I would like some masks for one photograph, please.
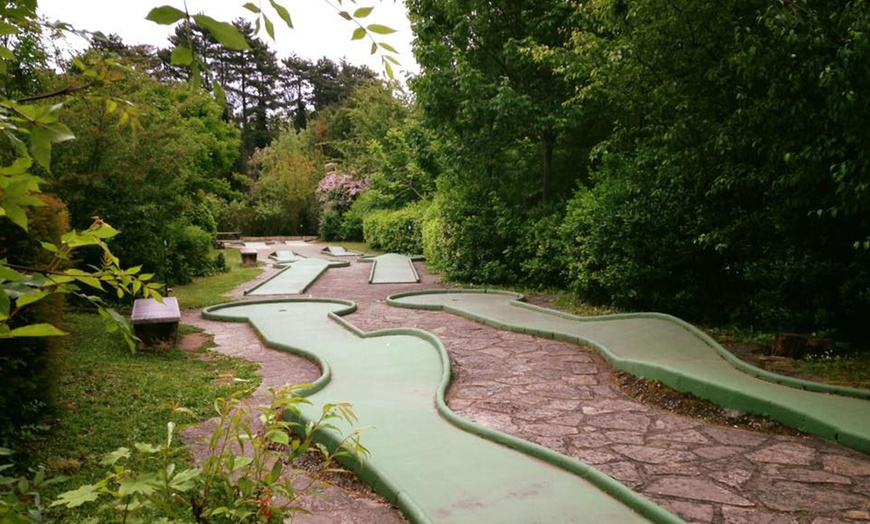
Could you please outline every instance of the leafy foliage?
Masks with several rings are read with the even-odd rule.
[[[379,210],[367,214],[363,220],[363,228],[365,241],[373,248],[381,251],[414,255],[423,253],[422,238],[422,229],[424,217],[427,209],[427,203],[422,202],[395,211]]]
[[[314,442],[319,432],[335,430],[334,422],[343,421],[351,424],[357,420],[348,404],[325,405],[320,419],[305,424],[295,421],[301,412],[300,407],[309,401],[295,394],[303,385],[272,392],[271,404],[263,408],[257,419],[241,406],[241,399],[248,392],[242,391],[216,401],[216,429],[207,441],[208,457],[202,467],[177,468],[176,464],[179,448],[174,443],[176,420],[168,422],[166,440],[159,444],[136,443],[133,448],[121,447],[106,455],[101,463],[108,468],[103,479],[63,493],[51,505],[72,508],[97,502],[104,519],[123,522],[150,522],[160,517],[176,521],[253,522],[281,522],[295,512],[305,511],[299,504],[300,498],[323,488],[319,472],[310,472],[304,481],[290,469],[295,461],[310,451],[320,454],[324,460],[323,470],[328,471],[335,459],[344,457],[361,460],[366,451],[359,441],[359,431],[352,432],[331,450]],[[146,467],[130,468],[126,463],[135,454],[144,456]],[[186,410],[176,407],[173,411],[174,418]]]

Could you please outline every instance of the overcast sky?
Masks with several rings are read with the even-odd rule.
[[[255,15],[242,7],[247,1],[263,5],[276,26],[276,42],[271,42],[264,30],[260,36],[282,57],[294,54],[313,60],[326,56],[336,61],[342,58],[357,65],[365,64],[381,74],[383,68],[379,56],[370,54],[371,41],[350,41],[351,35],[356,25],[341,18],[330,4],[338,5],[334,0],[279,0],[290,12],[294,25],[294,30],[288,30],[270,7],[268,0],[187,0],[188,11],[193,14],[204,12],[213,18],[223,21],[230,21],[241,16],[253,22]],[[51,21],[61,20],[79,29],[119,34],[126,44],[146,43],[159,47],[169,46],[167,39],[173,28],[156,24],[144,19],[153,7],[168,5],[184,10],[183,0],[39,0],[39,11]],[[375,6],[373,11],[364,21],[368,23],[378,23],[397,29],[396,33],[379,37],[400,51],[401,70],[417,71],[410,44],[412,37],[403,0],[361,0],[356,4],[345,1],[344,9],[352,10],[365,6]],[[68,39],[72,45],[81,46],[74,36]],[[397,78],[404,78],[404,73],[396,73]]]

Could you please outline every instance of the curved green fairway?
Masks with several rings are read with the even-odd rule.
[[[446,352],[434,336],[416,330],[395,330],[364,334],[335,316],[355,310],[352,303],[340,301],[300,300],[236,303],[212,307],[203,313],[208,318],[232,321],[250,321],[269,345],[301,352],[320,362],[323,374],[309,398],[314,404],[305,410],[305,418],[317,419],[324,403],[351,402],[362,426],[375,426],[363,432],[363,443],[372,453],[358,473],[416,522],[515,523],[548,522],[676,522],[676,518],[603,475],[570,458],[538,450],[538,456],[558,457],[554,460],[542,460],[461,429],[447,419],[457,417],[443,404],[443,394],[450,376]],[[567,464],[602,484],[622,500],[608,494],[591,481],[553,463]],[[509,446],[535,448],[533,444],[515,442],[505,436]],[[353,429],[343,425],[340,429],[346,435]],[[646,518],[623,502],[650,516]]]

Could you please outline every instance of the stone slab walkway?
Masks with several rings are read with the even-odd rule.
[[[576,317],[521,302],[521,296],[511,293],[469,291],[458,293],[437,291],[390,296],[389,303],[401,307],[428,309],[442,309],[500,328],[592,345],[615,367],[642,377],[655,379],[677,390],[691,393],[729,408],[767,416],[800,430],[815,434],[863,452],[870,452],[870,400],[806,390],[763,380],[738,369],[721,355],[726,351],[693,327],[673,317],[659,314],[628,314],[597,317]],[[803,381],[795,385],[813,386]]]
[[[595,352],[569,343],[498,330],[448,313],[397,309],[386,305],[386,296],[416,289],[447,289],[417,264],[423,284],[365,285],[369,264],[353,263],[349,269],[327,273],[308,290],[306,296],[345,298],[357,302],[359,310],[346,318],[365,331],[398,327],[415,327],[433,332],[443,341],[452,361],[453,382],[446,399],[451,408],[464,417],[588,462],[690,522],[737,524],[843,524],[870,521],[870,457],[815,438],[773,435],[715,425],[676,414],[629,399],[613,383],[610,366]],[[265,358],[263,369],[275,385],[312,380],[306,376],[297,380],[285,370],[309,365],[309,372],[317,373],[311,364],[299,358],[264,348],[250,328],[232,324],[207,321],[185,311],[184,323],[196,324],[217,335],[218,350],[239,353],[249,359]],[[298,522],[401,522],[395,511],[386,516],[375,503],[337,491],[346,498],[310,517],[300,517]],[[317,254],[322,243],[293,248],[308,256]],[[236,290],[230,298],[239,299],[247,285]]]

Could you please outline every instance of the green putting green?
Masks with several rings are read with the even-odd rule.
[[[359,418],[359,427],[374,426],[363,432],[363,443],[372,453],[357,470],[360,476],[401,509],[412,522],[476,523],[581,522],[680,522],[679,519],[587,465],[528,442],[484,428],[456,416],[443,402],[450,375],[448,356],[439,340],[429,333],[409,329],[362,333],[339,317],[355,310],[353,302],[334,300],[292,299],[225,304],[208,308],[202,314],[209,319],[250,322],[270,346],[300,353],[317,362],[324,373],[308,392],[312,405],[305,409],[304,418],[317,419],[325,403],[350,402]],[[333,443],[353,430],[342,424],[332,438]]]
[[[593,346],[615,367],[641,377],[658,380],[678,390],[689,392],[729,408],[769,416],[788,425],[870,454],[870,391],[831,386],[780,376],[754,367],[739,360],[707,336],[686,322],[668,315],[648,313],[587,317],[579,317],[525,304],[521,295],[502,292],[438,291],[402,293],[388,297],[388,303],[394,306],[421,309],[442,309],[499,328]]]
[[[369,279],[369,283],[374,284],[399,283],[417,283],[421,280],[413,264],[413,260],[422,258],[398,254],[391,253],[376,256],[364,257],[358,259],[362,262],[370,262],[373,264]]]
[[[350,264],[345,261],[331,261],[315,258],[299,258],[277,274],[264,282],[246,291],[244,295],[260,295],[301,294],[328,269],[334,267],[346,267]]]

